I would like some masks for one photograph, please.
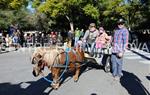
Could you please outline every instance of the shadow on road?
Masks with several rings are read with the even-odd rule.
[[[0,51],[0,54],[4,54],[10,52],[8,51],[2,51],[4,52]]]
[[[51,89],[47,92],[43,92],[49,87],[50,87],[50,84],[44,80],[42,79],[40,79],[36,81],[22,82],[18,84],[4,83],[0,83],[0,95],[49,95],[49,93],[54,89],[50,88]]]
[[[150,60],[150,58],[140,53],[133,50],[131,50],[132,52],[140,56],[145,59]]]
[[[98,64],[94,58],[89,58],[85,59],[88,60],[84,63],[82,64],[85,64],[81,66],[81,68],[79,76],[79,80],[80,80],[80,76],[84,73],[89,71],[95,69],[103,70],[103,67]],[[63,79],[61,83],[63,86],[63,83],[65,83],[69,81],[73,76],[75,73],[74,71],[69,71],[65,72],[65,73],[63,77]],[[69,77],[70,77],[70,78],[69,79]]]
[[[150,80],[150,76],[146,76],[147,79]]]
[[[86,57],[86,64],[87,68],[96,69],[103,69],[103,67],[97,63],[96,59],[94,58],[90,58]]]
[[[122,78],[120,80],[121,85],[127,90],[130,95],[150,95],[150,93],[148,91],[143,85],[141,81],[137,76],[132,73],[131,73],[124,71],[123,70],[123,74],[124,74]]]
[[[98,95],[96,93],[92,93],[91,95]]]
[[[4,50],[5,51],[0,51],[0,54],[3,54],[13,52],[17,50],[6,51]]]

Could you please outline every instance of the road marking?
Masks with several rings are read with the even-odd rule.
[[[139,55],[133,52],[129,51],[125,53],[125,57],[126,59],[137,60],[141,60],[138,62],[150,65],[150,61],[144,58],[149,58],[150,60],[150,53],[145,52],[141,51],[138,51]],[[144,56],[139,56],[142,55]]]
[[[126,56],[125,58],[127,59],[145,59],[145,58],[149,58],[150,59],[150,56],[144,56],[142,57],[142,56],[138,56],[137,54],[136,56]],[[144,57],[146,57],[144,58]]]
[[[148,60],[142,60],[144,61],[140,61],[138,62],[150,65],[150,61]]]
[[[52,88],[49,87],[45,89],[44,92],[44,93],[48,93]]]
[[[150,53],[145,52],[141,51],[140,51],[136,53],[139,53],[141,55],[150,55]],[[131,52],[125,52],[125,55],[139,55],[135,53],[130,51]]]
[[[132,53],[126,53],[123,55],[128,56],[136,56],[138,54]]]
[[[21,86],[20,84],[21,88],[27,89],[25,88],[27,88],[31,85],[28,83],[23,82],[22,84],[21,82]]]
[[[125,55],[138,55],[138,54],[130,52],[131,53],[125,53]],[[150,55],[150,53],[143,53],[139,52],[139,55]]]
[[[134,51],[140,54],[137,54],[131,51],[125,52],[125,54],[124,54],[126,59],[146,59],[146,58],[150,59],[150,53],[149,53],[142,51],[138,50],[140,51]]]

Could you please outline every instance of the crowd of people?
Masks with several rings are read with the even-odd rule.
[[[2,33],[0,36],[0,47],[4,49],[10,47],[15,47],[16,50],[21,46],[22,38],[21,39],[22,35],[21,33],[17,28],[16,32],[15,30],[11,36],[7,33]]]
[[[49,45],[52,45],[57,43],[61,44],[62,42],[62,37],[60,33],[59,31],[59,33],[55,32],[51,32],[48,34],[40,32],[22,32],[17,29],[18,30],[14,31],[13,32],[11,35],[7,33],[4,33],[0,34],[0,45],[1,45],[0,47],[3,48],[15,47],[16,50],[21,47],[29,47],[31,45],[33,46],[38,44],[40,46],[44,46],[45,43],[49,43]]]

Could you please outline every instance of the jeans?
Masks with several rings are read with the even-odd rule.
[[[75,47],[76,47],[79,39],[79,37],[75,37],[74,46]]]
[[[20,41],[19,40],[18,37],[13,37],[13,43],[16,44]]]
[[[91,43],[83,43],[83,49],[85,50],[87,47],[87,51],[93,54],[94,54],[95,44],[95,42]]]
[[[116,54],[112,54],[111,58],[112,66],[112,72],[114,77],[117,76],[121,77],[122,75],[123,77],[122,68],[123,62],[123,58],[119,58]]]

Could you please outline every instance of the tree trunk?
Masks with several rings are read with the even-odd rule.
[[[70,22],[70,27],[71,31],[75,32],[74,31],[74,27],[73,22]]]
[[[67,16],[65,17],[68,19],[70,26],[71,31],[75,32],[74,31],[74,25],[72,20]]]

